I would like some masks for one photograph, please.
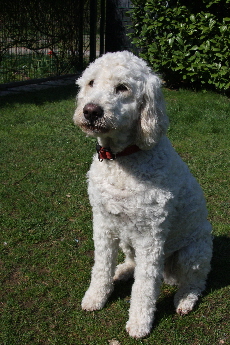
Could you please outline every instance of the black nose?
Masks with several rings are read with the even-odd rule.
[[[84,117],[91,122],[93,122],[99,118],[101,118],[103,116],[104,112],[101,106],[91,103],[89,103],[85,105],[83,109]]]

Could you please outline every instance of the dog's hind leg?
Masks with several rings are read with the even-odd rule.
[[[178,260],[176,270],[177,276],[179,283],[179,288],[174,298],[174,303],[178,314],[184,315],[190,312],[193,308],[198,299],[202,292],[205,288],[207,276],[210,270],[210,264],[212,253],[212,240],[210,236],[206,238],[201,238],[188,246],[178,251]]]
[[[134,249],[128,245],[121,241],[120,246],[125,255],[125,261],[121,264],[119,264],[116,268],[115,274],[113,279],[114,281],[118,281],[121,280],[126,281],[133,277],[135,267],[134,254]]]

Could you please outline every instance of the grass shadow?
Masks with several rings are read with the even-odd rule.
[[[215,236],[213,242],[213,256],[211,264],[211,271],[208,277],[207,286],[207,290],[206,288],[207,293],[211,291],[220,289],[230,285],[230,238],[226,236]]]
[[[14,93],[3,96],[0,97],[0,108],[5,106],[8,104],[12,105],[12,103],[30,104],[41,105],[48,102],[53,102],[70,99],[70,98],[75,99],[77,94],[77,87],[73,81],[73,84],[68,85],[64,86],[56,86],[48,88],[41,90],[36,90],[28,92],[24,91],[25,92],[21,91],[16,94]]]
[[[134,279],[130,279],[127,281],[117,281],[114,285],[114,290],[111,296],[110,297],[110,302],[116,301],[118,299],[124,299],[131,296],[131,292],[133,283],[134,283]]]

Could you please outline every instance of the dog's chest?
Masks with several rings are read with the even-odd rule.
[[[135,218],[138,214],[142,217],[146,216],[146,212],[151,208],[152,212],[154,208],[159,207],[159,203],[161,203],[159,189],[153,182],[153,176],[144,174],[136,168],[135,171],[131,170],[127,167],[121,166],[117,164],[105,164],[108,162],[100,162],[94,161],[88,174],[88,182],[89,184],[88,189],[91,205],[96,207],[100,207],[103,212],[119,216],[125,215],[126,217]],[[145,215],[141,214],[145,211]]]
[[[96,205],[104,208],[106,212],[116,215],[123,213],[127,213],[127,208],[132,209],[135,201],[136,194],[140,192],[140,185],[137,186],[137,184],[133,177],[128,174],[120,169],[114,169],[111,173],[110,169],[103,167],[100,172],[96,174],[93,168],[89,171],[89,188],[88,188],[90,199],[92,206]]]

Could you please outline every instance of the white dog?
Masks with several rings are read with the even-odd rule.
[[[82,308],[89,311],[102,309],[113,289],[114,280],[128,279],[134,275],[129,316],[126,328],[130,336],[137,338],[150,334],[162,279],[169,284],[178,284],[178,289],[174,300],[177,313],[184,315],[192,310],[199,296],[204,289],[212,254],[211,226],[207,219],[206,205],[201,188],[190,172],[187,166],[176,153],[166,135],[168,123],[161,91],[161,81],[141,59],[128,52],[108,53],[98,59],[88,67],[77,82],[80,87],[74,121],[87,134],[98,139],[97,151],[88,174],[88,192],[93,211],[93,235],[95,246],[95,263],[92,271],[91,284],[82,301]],[[116,267],[116,260],[119,245],[125,254],[125,261]]]

